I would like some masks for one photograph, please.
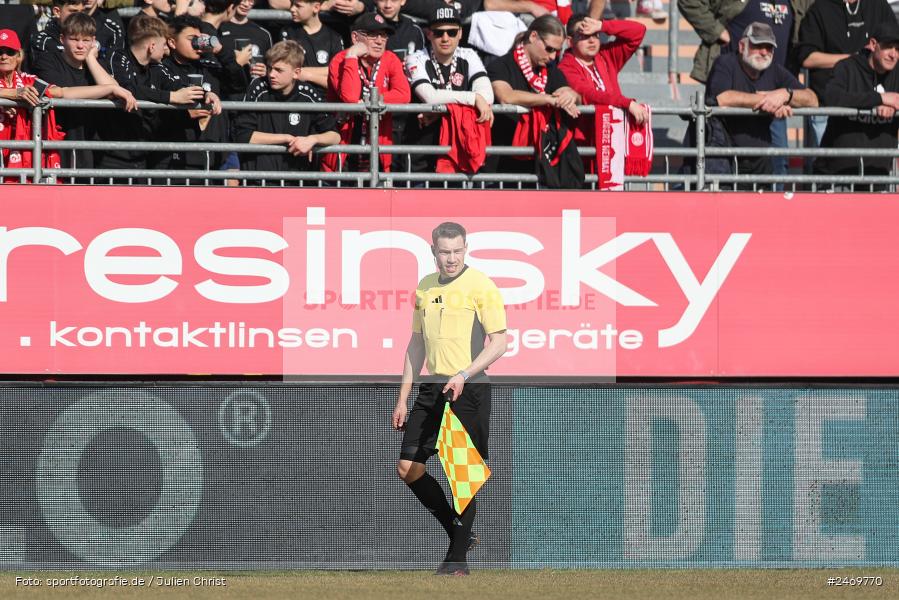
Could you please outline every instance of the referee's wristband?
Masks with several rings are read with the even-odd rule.
[[[463,377],[463,381],[468,381],[470,377],[470,375],[464,370],[460,370],[457,374],[457,375],[461,375]]]

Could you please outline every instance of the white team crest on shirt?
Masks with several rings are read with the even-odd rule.
[[[288,117],[289,123],[290,125],[294,126],[299,124],[300,119],[300,115],[297,113],[290,113]]]
[[[451,76],[450,80],[452,85],[457,87],[461,87],[463,82],[463,76],[460,72],[456,72]]]
[[[318,63],[323,64],[328,63],[328,55],[327,51],[323,50],[316,51],[316,56]]]

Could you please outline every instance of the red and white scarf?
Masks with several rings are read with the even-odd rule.
[[[545,65],[539,73],[535,73],[523,44],[517,44],[514,49],[514,57],[521,71],[531,88],[537,93],[544,93],[546,87],[548,76],[548,71]]]
[[[647,114],[646,120],[641,124],[637,124],[632,115],[628,112],[625,124],[625,137],[627,145],[625,163],[625,174],[646,177],[650,172],[652,165],[654,146],[653,134],[651,124],[651,109],[649,105],[644,104]]]
[[[580,59],[576,59],[576,63],[586,70],[592,81],[596,90],[602,92],[606,91],[606,87],[599,71],[596,66],[595,62],[591,62],[589,66],[584,64]]]
[[[595,116],[595,133],[596,155],[595,170],[598,176],[598,190],[623,190],[624,176],[628,175],[646,177],[651,170],[653,155],[653,137],[651,123],[651,113],[646,105],[648,116],[644,124],[637,124],[630,113],[619,108],[606,105],[597,105]]]

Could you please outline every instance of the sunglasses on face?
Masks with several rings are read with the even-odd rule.
[[[575,37],[576,40],[579,41],[587,40],[592,38],[599,39],[599,32],[598,32],[591,34],[587,35],[579,33],[576,34]]]
[[[549,46],[546,42],[542,37],[540,37],[541,43],[542,43],[544,47],[546,52],[549,54],[557,53],[561,51],[560,49]]]
[[[9,48],[2,47],[4,48],[0,48],[0,55],[4,56],[8,56],[12,57],[17,55],[18,53],[19,52],[13,49]]]
[[[390,35],[387,31],[383,31],[369,32],[358,32],[362,35],[367,38],[377,38],[388,39]]]
[[[433,29],[432,32],[434,37],[439,39],[444,37],[444,35],[448,35],[451,38],[455,38],[459,34],[460,28],[448,28],[446,29]]]

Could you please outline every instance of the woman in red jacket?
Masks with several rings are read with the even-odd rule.
[[[571,88],[582,96],[584,104],[609,105],[628,111],[637,123],[643,124],[647,117],[646,108],[634,99],[623,95],[618,80],[618,74],[625,64],[639,47],[645,35],[646,27],[641,23],[625,20],[600,21],[583,15],[575,15],[568,21],[567,28],[569,50],[560,62],[559,68],[565,75]],[[578,122],[576,138],[579,142],[585,141],[592,144],[593,140],[594,123],[592,115],[584,115]],[[600,32],[616,37],[613,42],[602,45],[599,38]]]
[[[350,103],[366,102],[372,86],[378,88],[382,101],[386,104],[402,104],[411,102],[411,90],[402,65],[396,54],[386,49],[386,42],[394,26],[375,13],[364,13],[353,22],[351,36],[354,45],[334,56],[329,66],[329,100]],[[358,113],[354,113],[340,126],[341,144],[366,144],[368,138],[367,121]],[[392,144],[392,116],[388,113],[381,116],[378,140],[381,145]],[[368,170],[367,155],[353,155],[343,170]],[[336,170],[336,154],[326,155],[324,166],[331,170]],[[385,171],[390,171],[391,159],[390,154],[381,154],[380,160]]]

